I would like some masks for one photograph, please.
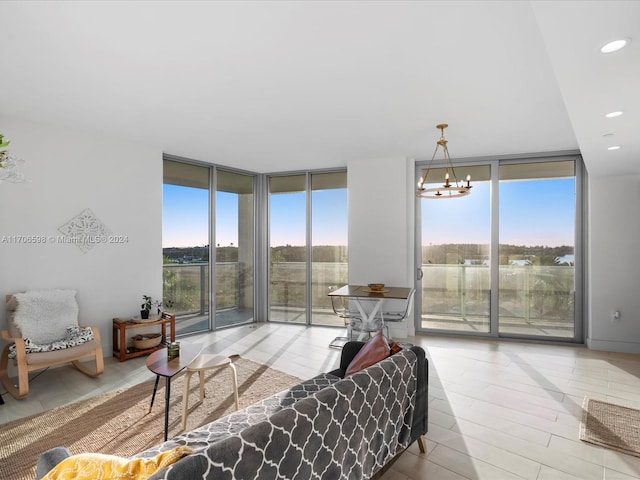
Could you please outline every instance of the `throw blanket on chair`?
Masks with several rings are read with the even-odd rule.
[[[414,372],[416,357],[412,351],[405,350],[338,382],[271,415],[268,419],[243,430],[237,434],[211,444],[206,450],[198,452],[155,474],[150,479],[223,479],[227,478],[308,480],[315,479],[360,479],[369,478],[378,471],[402,449],[410,444],[410,432],[415,408],[416,380]]]
[[[76,294],[75,290],[49,289],[51,290],[30,290],[23,293],[17,293],[13,295],[17,301],[17,307],[13,316],[13,321],[20,330],[23,338],[29,338],[35,344],[46,344],[65,339],[67,332],[67,327],[78,325],[79,308],[75,298]]]

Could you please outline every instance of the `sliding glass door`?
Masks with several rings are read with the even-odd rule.
[[[581,341],[582,329],[576,322],[579,312],[579,244],[576,240],[580,227],[581,210],[578,168],[581,164],[579,158],[564,158],[551,161],[493,161],[483,166],[473,166],[471,173],[473,188],[469,196],[444,200],[418,199],[419,227],[418,236],[421,278],[416,285],[421,294],[416,303],[419,307],[418,330],[461,332],[500,336],[543,337]],[[432,169],[434,179],[440,173]],[[472,168],[464,167],[465,173]]]
[[[574,161],[503,165],[499,167],[500,186],[499,271],[499,333],[537,336],[574,338],[575,278],[576,184]]]
[[[490,245],[491,237],[490,166],[463,169],[474,178],[472,194],[454,199],[421,200],[421,268],[422,272],[421,293],[422,314],[420,326],[424,329],[446,330],[485,333],[490,331]],[[430,178],[445,178],[445,169],[431,169]],[[425,189],[437,186],[425,184]]]

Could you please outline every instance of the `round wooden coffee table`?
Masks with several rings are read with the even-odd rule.
[[[179,356],[171,359],[168,358],[168,353],[167,348],[163,348],[154,352],[147,358],[146,363],[147,368],[152,372],[156,374],[156,378],[149,411],[151,413],[160,376],[165,377],[165,410],[164,433],[164,440],[167,441],[170,397],[170,386],[171,378],[183,370],[197,357],[201,350],[201,346],[192,344],[181,344]]]

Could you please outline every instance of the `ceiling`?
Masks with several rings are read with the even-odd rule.
[[[169,1],[109,2],[3,1],[0,35],[0,115],[55,124],[113,138],[114,144],[128,141],[160,148],[166,153],[256,172],[273,172],[346,166],[348,161],[387,157],[431,158],[439,133],[434,125],[445,122],[450,125],[446,133],[452,158],[460,158],[580,150],[590,175],[622,175],[640,172],[640,2],[634,1],[329,1],[185,2]],[[617,37],[632,37],[629,47],[608,55],[600,54],[599,46]],[[605,113],[623,109],[623,116],[606,120]],[[623,145],[618,151],[606,151],[611,144]]]

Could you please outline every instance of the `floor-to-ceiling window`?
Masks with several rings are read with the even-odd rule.
[[[254,176],[236,172],[228,171],[216,168],[215,230],[215,297],[216,303],[215,328],[253,321],[254,316],[254,251],[255,243],[254,220]]]
[[[474,333],[489,335],[539,337],[581,341],[581,325],[577,322],[580,292],[579,240],[581,209],[578,169],[582,166],[578,157],[546,159],[492,161],[483,166],[473,165],[471,193],[467,196],[451,199],[418,199],[419,237],[422,278],[417,282],[419,315],[416,329]],[[466,173],[470,167],[458,167]]]
[[[344,325],[344,320],[336,316],[332,308],[330,300],[327,294],[330,288],[340,287],[348,283],[348,274],[347,237],[348,233],[347,212],[347,172],[333,172],[331,173],[316,173],[311,175],[311,237],[312,251],[311,260],[312,296],[311,323],[317,325]]]
[[[458,198],[422,200],[421,243],[422,284],[421,293],[422,315],[422,328],[430,329],[461,331],[486,333],[490,331],[490,255],[491,229],[490,166],[463,168],[465,174],[470,174],[474,180],[472,194]],[[430,171],[429,179],[433,179],[434,184],[425,184],[426,189],[441,183],[445,176],[445,169],[437,168]]]
[[[307,178],[305,174],[299,175],[269,177],[269,242],[270,246],[269,263],[269,320],[299,323],[307,323],[307,275],[306,271],[307,245]]]
[[[329,288],[342,286],[348,282],[347,257],[347,209],[346,172],[322,172],[268,177],[269,210],[269,320],[320,325],[343,325],[334,313],[328,296]]]
[[[163,292],[164,308],[176,314],[176,330],[181,334],[210,329],[209,307],[210,291],[209,287],[210,189],[210,167],[165,160],[164,165],[163,200]]]
[[[507,164],[499,166],[499,322],[499,333],[532,335],[550,337],[574,337],[575,279],[576,184],[574,161]]]
[[[175,313],[177,334],[183,334],[250,322],[254,320],[255,196],[255,175],[227,170],[216,167],[169,159],[164,159],[163,207],[163,293],[165,308]]]

